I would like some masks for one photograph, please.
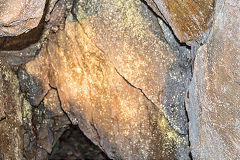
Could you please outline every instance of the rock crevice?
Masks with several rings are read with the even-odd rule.
[[[102,0],[82,1],[52,0],[39,2],[38,16],[42,21],[36,21],[35,16],[30,14],[32,9],[36,7],[35,0],[31,0],[30,4],[34,4],[33,8],[25,8],[23,14],[16,13],[14,18],[11,13],[8,17],[0,18],[0,36],[13,36],[0,38],[0,130],[0,138],[3,142],[0,146],[0,159],[46,159],[52,151],[60,136],[72,125],[77,125],[92,142],[97,145],[112,159],[235,159],[239,158],[238,142],[239,126],[239,69],[239,5],[236,1],[226,0],[216,1],[216,9],[214,14],[214,1],[197,1],[193,0],[171,3],[167,0],[114,0],[110,1]],[[8,34],[5,26],[12,24],[11,19],[19,24],[8,27]],[[5,13],[4,7],[0,4],[0,9]],[[14,9],[22,8],[21,4]],[[12,146],[5,147],[6,143]]]

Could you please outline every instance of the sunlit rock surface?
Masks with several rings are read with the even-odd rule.
[[[190,122],[190,137],[192,153],[194,159],[240,159],[240,109],[239,111],[240,103],[240,29],[239,31],[240,23],[240,5],[238,1],[224,0],[222,1],[218,1],[215,19],[211,36],[207,43],[198,50],[198,54],[195,60],[193,81],[190,87],[189,100],[190,100],[188,110]]]
[[[209,32],[212,26],[214,7],[214,0],[173,0],[175,1],[169,0],[146,0],[146,1],[158,15],[164,19],[171,27],[177,37],[180,41],[181,42],[186,42],[195,41],[202,42],[203,39],[206,39]],[[156,9],[158,8],[159,10]]]
[[[31,0],[27,1],[21,0],[1,0],[0,5],[0,37],[5,36],[14,36],[27,32],[32,29],[36,27],[39,23],[42,17],[44,11],[46,0]]]
[[[80,128],[94,143],[98,145],[107,153],[110,158],[137,159],[161,159],[188,158],[188,143],[187,136],[181,136],[171,127],[165,118],[161,109],[155,105],[137,88],[129,84],[118,72],[109,58],[108,55],[98,48],[85,33],[83,28],[79,23],[67,21],[65,25],[65,30],[51,36],[49,41],[36,59],[26,64],[25,70],[34,77],[41,76],[41,71],[46,71],[43,75],[49,75],[44,78],[43,84],[50,84],[51,87],[57,88],[61,102],[62,107],[70,118],[73,124],[78,124]],[[39,70],[40,67],[44,70]]]
[[[109,56],[119,74],[125,78],[131,85],[141,90],[146,96],[150,100],[159,108],[166,110],[165,115],[170,122],[173,128],[178,132],[182,134],[187,134],[187,129],[186,127],[187,119],[184,105],[185,91],[191,75],[188,63],[184,57],[186,51],[179,51],[179,47],[172,48],[165,39],[165,35],[160,26],[157,18],[141,1],[123,0],[115,0],[110,3],[110,2],[99,0],[94,1],[74,4],[73,9],[73,15],[79,22],[87,35],[96,45],[100,49]],[[167,34],[172,34],[170,30]]]

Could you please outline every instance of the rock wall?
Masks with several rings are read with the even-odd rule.
[[[240,143],[239,138],[240,134],[239,125],[239,120],[240,114],[239,109],[240,105],[240,101],[239,97],[240,93],[239,79],[240,75],[240,54],[239,50],[240,46],[239,40],[240,36],[239,28],[240,24],[239,8],[240,6],[237,1],[224,0],[226,1],[218,1],[215,15],[215,19],[211,35],[208,40],[208,42],[199,48],[195,62],[193,78],[189,91],[189,108],[188,110],[190,122],[190,139],[192,146],[192,154],[195,159],[239,159],[240,155],[239,150]]]
[[[24,131],[23,124],[23,118],[22,120],[23,115],[22,111],[23,101],[24,99],[22,95],[19,90],[19,86],[18,82],[17,77],[11,70],[9,66],[1,60],[0,61],[0,94],[1,92],[0,101],[0,110],[1,112],[0,117],[1,121],[0,126],[0,159],[23,159],[23,149],[22,151],[24,140],[23,135]]]
[[[102,148],[107,153],[110,158],[117,159],[165,159],[177,157],[187,158],[189,153],[188,148],[188,139],[186,133],[182,135],[173,130],[165,118],[162,109],[164,101],[157,101],[158,98],[164,99],[164,94],[158,94],[159,90],[164,91],[167,72],[171,65],[171,61],[175,61],[173,52],[165,41],[160,39],[156,40],[156,44],[150,48],[140,45],[144,38],[148,44],[156,37],[150,34],[151,28],[140,24],[145,22],[137,8],[146,7],[143,3],[139,2],[129,1],[127,5],[123,2],[112,2],[113,13],[119,8],[119,16],[113,17],[123,21],[121,22],[114,19],[106,24],[109,18],[104,16],[110,3],[99,2],[87,4],[83,7],[90,9],[82,17],[78,17],[79,12],[75,11],[76,17],[80,22],[76,21],[72,15],[66,18],[65,29],[50,37],[48,42],[43,47],[36,59],[27,63],[24,68],[28,73],[37,79],[42,79],[43,93],[38,97],[43,97],[48,90],[49,85],[57,89],[61,100],[62,107],[74,124],[78,124],[80,128],[91,140]],[[132,14],[138,14],[138,21],[130,21],[126,22],[132,15],[123,18],[125,12],[132,12]],[[98,38],[88,34],[95,34],[99,32]],[[154,103],[147,97],[154,97]],[[126,30],[119,31],[122,25]],[[99,40],[100,36],[109,36],[103,38]],[[110,59],[118,56],[118,60]],[[101,5],[101,10],[95,8]],[[113,26],[113,28],[106,28],[106,26]],[[160,38],[160,29],[157,34]],[[157,24],[157,18],[155,18],[155,24]],[[95,29],[93,25],[100,27]],[[123,75],[126,70],[127,76]],[[83,9],[81,8],[74,8],[77,10]],[[107,33],[111,30],[111,35]],[[133,77],[135,73],[138,77]],[[151,67],[151,70],[145,71]],[[140,86],[134,86],[135,83]],[[153,93],[149,94],[152,89]],[[105,20],[105,24],[101,23]],[[144,26],[146,29],[142,31]],[[154,51],[152,47],[156,47]],[[110,36],[114,34],[115,37]]]
[[[179,40],[181,42],[187,42],[190,44],[195,41],[199,42],[200,43],[206,39],[209,32],[212,26],[214,6],[215,1],[211,0],[187,0],[189,1],[179,0],[174,1],[166,0],[146,0],[146,1],[161,18],[167,23],[171,26],[172,29],[176,36]],[[155,10],[159,9],[159,11]]]
[[[23,9],[21,5],[15,7],[15,10],[23,10],[23,12],[11,12],[7,15],[9,5],[16,5],[11,1],[0,3],[2,17],[0,21],[0,36],[13,36],[0,38],[0,142],[0,159],[47,159],[57,141],[70,124],[77,125],[90,140],[104,151],[110,159],[239,159],[239,97],[240,93],[239,38],[239,2],[230,0],[206,1],[179,1],[174,3],[163,0],[114,0],[110,1],[104,0],[51,0],[38,2],[38,6],[32,1]],[[33,7],[38,7],[38,12],[31,14]],[[12,26],[6,23],[18,22]]]

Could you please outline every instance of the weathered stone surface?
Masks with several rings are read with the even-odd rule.
[[[240,52],[239,47],[240,49],[240,6],[239,1],[225,0],[217,2],[217,9],[215,15],[215,20],[211,36],[207,43],[198,50],[198,54],[195,60],[193,81],[190,87],[189,94],[189,105],[188,110],[190,122],[190,137],[192,154],[195,159],[240,159],[240,132],[239,128],[240,120]]]
[[[44,96],[45,96],[44,91],[46,92],[48,90],[43,90],[42,87],[41,81],[31,76],[24,70],[20,68],[18,71],[18,77],[20,85],[20,88],[23,93],[25,93],[25,96],[32,106],[38,106],[42,100]]]
[[[97,47],[86,32],[85,28],[77,22],[66,21],[64,32],[60,31],[50,37],[48,42],[43,48],[36,59],[26,64],[25,69],[31,75],[37,77],[43,77],[43,87],[51,86],[57,88],[63,110],[67,113],[73,124],[78,124],[83,133],[88,137],[96,144],[100,146],[108,155],[110,158],[119,159],[172,159],[176,158],[188,159],[188,143],[187,136],[178,134],[169,124],[164,115],[161,109],[154,104],[143,94],[141,90],[129,84],[123,76],[121,76],[107,54]],[[166,48],[165,52],[166,60],[168,56]]]
[[[4,111],[4,119],[0,120],[0,158],[3,159],[23,159],[23,131],[24,133],[23,127],[22,112],[21,108],[23,104],[23,102],[22,104],[23,98],[20,93],[19,90],[18,82],[17,77],[11,70],[8,65],[4,64],[4,63],[0,58],[0,86],[1,84],[0,91],[0,112]]]
[[[3,89],[3,79],[2,74],[0,74],[0,94],[1,92],[0,97],[0,119],[1,121],[4,117],[5,118],[4,108],[4,104]],[[2,73],[2,69],[1,67],[0,69],[1,69],[0,72],[1,73]]]
[[[139,89],[157,106],[164,109],[167,118],[176,131],[182,134],[187,134],[187,129],[186,125],[187,121],[184,103],[186,86],[187,86],[189,79],[190,69],[184,56],[188,50],[180,50],[180,46],[174,46],[174,49],[169,45],[165,39],[165,35],[159,25],[158,19],[155,16],[141,1],[126,0],[115,0],[111,2],[108,2],[100,0],[96,0],[91,2],[84,2],[75,3],[73,9],[75,17],[83,27],[85,32],[88,36],[103,52],[107,54],[117,70],[130,84]],[[172,34],[171,31],[166,31],[166,34]]]
[[[214,7],[214,0],[187,0],[189,1],[183,0],[177,0],[173,1],[169,0],[145,0],[153,9],[153,10],[169,24],[177,37],[180,41],[181,42],[188,42],[195,41],[202,42],[203,39],[207,38],[206,36],[211,28],[212,26]],[[156,7],[158,7],[159,11],[157,11]],[[160,10],[160,15],[159,13]]]
[[[60,109],[58,97],[55,97],[55,90],[50,90],[44,99],[44,103],[41,103],[37,108],[33,108],[25,99],[24,103],[25,103],[23,110],[24,132],[24,146],[22,149],[24,152],[24,157],[27,159],[34,159],[38,160],[47,159],[52,150],[53,146],[55,145],[59,138],[62,134],[69,126],[70,122],[66,115]],[[47,107],[43,106],[46,105]]]
[[[46,16],[46,21],[48,21],[47,26],[47,28],[49,28],[55,32],[59,29],[63,29],[64,27],[66,15],[67,5],[69,3],[71,3],[71,1],[59,0],[51,0],[49,6],[49,12]]]
[[[54,89],[49,90],[44,99],[44,106],[42,103],[37,108],[33,108],[29,103],[24,97],[20,91],[19,82],[17,76],[10,68],[8,64],[0,59],[0,104],[1,117],[0,122],[0,159],[37,159],[41,160],[43,159],[47,159],[48,155],[51,151],[53,146],[61,135],[66,129],[70,123],[69,119],[63,112],[60,107],[60,100],[59,102],[57,91]]]
[[[64,115],[63,111],[62,111],[60,102],[57,91],[55,90],[57,89],[50,89],[44,98],[43,103],[44,101],[44,105],[46,108],[47,109],[52,112],[53,116],[60,116]]]
[[[52,152],[53,147],[56,143],[62,134],[69,126],[70,122],[68,118],[61,109],[61,106],[56,89],[50,89],[44,98],[42,103],[36,108],[34,108],[30,105],[24,105],[24,113],[23,117],[24,123],[24,155],[26,159],[37,159],[41,160],[43,159],[47,159],[48,155]],[[25,103],[28,101],[24,101]]]
[[[0,37],[5,36],[14,36],[19,35],[25,32],[27,32],[38,25],[42,17],[44,11],[46,0],[31,0],[27,1],[21,0],[2,0],[0,3]]]

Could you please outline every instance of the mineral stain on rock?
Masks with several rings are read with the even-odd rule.
[[[20,92],[19,90],[19,86],[17,77],[11,69],[10,66],[1,60],[0,61],[0,75],[1,79],[0,83],[1,87],[0,111],[3,111],[4,115],[3,114],[4,118],[0,122],[0,148],[1,158],[4,159],[23,159],[23,149],[22,151],[23,143],[23,136],[24,130],[22,126],[23,125],[22,114],[23,96]]]
[[[239,102],[239,48],[238,18],[239,4],[235,1],[228,0],[220,1],[198,1],[136,0],[65,0],[37,1],[31,0],[24,10],[22,5],[16,6],[12,4],[16,11],[23,9],[22,13],[7,10],[12,1],[0,3],[2,18],[0,18],[0,36],[17,36],[0,38],[0,143],[0,159],[40,159],[68,157],[80,158],[79,152],[74,152],[70,155],[61,155],[58,149],[66,133],[70,133],[69,127],[74,126],[80,129],[86,137],[90,140],[111,159],[239,159],[239,114],[238,110]],[[72,141],[73,137],[67,134],[70,143],[78,145]],[[36,13],[31,15],[33,8],[39,7]],[[217,7],[214,13],[214,2]]]
[[[180,41],[181,42],[186,42],[197,41],[200,43],[205,39],[206,39],[209,33],[212,26],[214,9],[214,0],[177,0],[173,1],[169,0],[146,0],[147,3],[155,10],[159,9],[156,13],[165,20],[166,23],[170,25],[174,33]]]

